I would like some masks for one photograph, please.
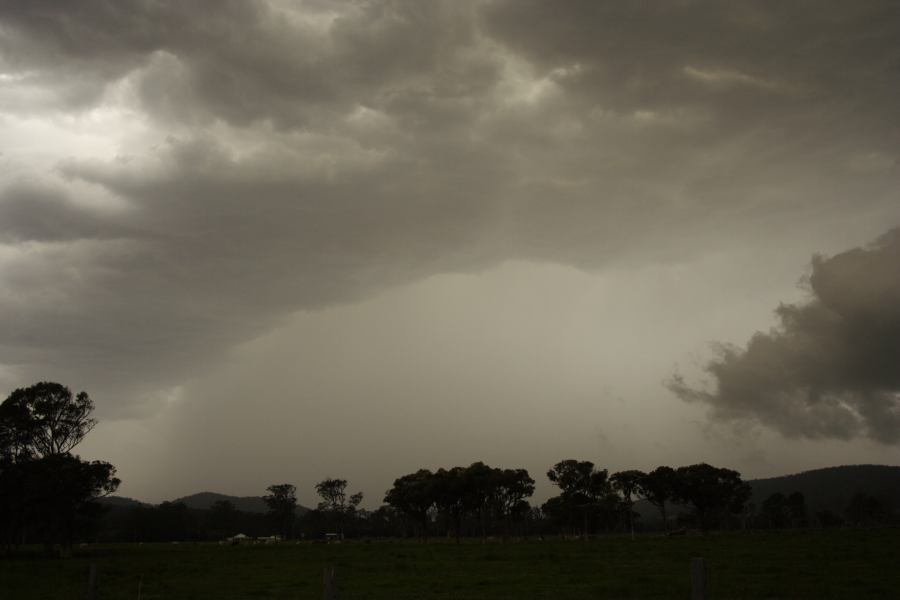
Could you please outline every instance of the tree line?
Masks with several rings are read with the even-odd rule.
[[[255,536],[279,535],[282,539],[320,539],[328,533],[349,537],[465,537],[551,535],[584,536],[645,530],[635,503],[643,501],[657,510],[664,531],[674,533],[690,528],[701,529],[771,528],[881,524],[892,522],[891,512],[874,497],[857,493],[841,516],[826,511],[810,516],[802,493],[772,494],[757,507],[750,502],[752,490],[736,471],[703,463],[679,467],[659,466],[651,471],[625,470],[611,473],[589,461],[567,459],[554,464],[545,474],[558,493],[539,506],[530,503],[536,484],[526,469],[495,468],[482,462],[436,470],[422,469],[396,478],[376,511],[361,508],[363,493],[349,493],[347,479],[328,478],[313,486],[320,501],[313,510],[299,510],[294,484],[281,483],[268,486],[264,499],[269,512],[258,514],[241,511],[226,499],[205,510],[190,509],[182,503],[116,508],[98,502],[120,486],[114,467],[105,461],[84,461],[72,452],[94,426],[93,403],[86,393],[74,394],[58,383],[43,382],[15,391],[0,405],[0,549],[4,554],[25,543],[41,543],[49,554],[68,554],[75,540],[141,542],[220,540],[239,533]]]
[[[736,471],[700,464],[673,469],[664,465],[648,473],[635,470],[620,471],[610,475],[606,469],[598,469],[592,462],[569,459],[558,462],[547,471],[546,476],[559,492],[539,507],[533,507],[527,502],[534,490],[534,481],[525,469],[496,469],[479,462],[464,468],[443,469],[433,472],[423,469],[397,479],[384,497],[385,504],[401,516],[417,534],[426,538],[430,528],[449,531],[458,539],[465,531],[471,535],[509,535],[540,522],[538,529],[569,535],[589,535],[607,532],[634,531],[639,516],[634,509],[635,502],[642,499],[657,507],[668,530],[668,507],[674,503],[688,507],[694,525],[704,530],[732,525],[750,496],[751,490]]]

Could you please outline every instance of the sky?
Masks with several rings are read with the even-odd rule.
[[[900,5],[890,0],[616,2],[601,0],[319,0],[195,3],[166,0],[98,1],[0,0],[0,391],[51,379],[92,395],[99,423],[77,452],[116,464],[124,495],[155,502],[201,491],[260,496],[270,483],[294,483],[301,504],[315,505],[314,484],[327,477],[342,477],[375,508],[395,478],[415,470],[486,462],[494,466],[530,469],[541,501],[553,492],[543,473],[557,461],[574,457],[611,470],[707,462],[759,478],[838,464],[900,464],[900,40]]]

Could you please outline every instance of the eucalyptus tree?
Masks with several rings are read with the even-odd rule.
[[[39,536],[49,554],[57,544],[63,554],[67,554],[72,546],[76,518],[98,513],[96,499],[114,492],[121,483],[112,464],[101,461],[84,461],[71,453],[98,422],[90,416],[95,406],[86,391],[74,395],[67,387],[55,382],[40,382],[29,387],[15,389],[0,406],[0,527],[0,543],[5,551],[9,551],[30,533]]]
[[[632,538],[634,538],[633,508],[636,497],[639,494],[641,483],[647,475],[643,472],[638,470],[627,470],[614,473],[610,478],[610,482],[613,488],[621,494],[622,498],[622,506],[626,513],[627,521]]]
[[[610,507],[613,494],[606,469],[597,470],[592,462],[569,459],[556,463],[547,473],[548,479],[561,490],[559,496],[549,499],[542,508],[548,514],[565,518],[570,528],[574,531],[574,519],[579,514],[582,519],[583,533],[587,535],[590,529],[589,525],[591,516],[599,517],[603,511]]]
[[[402,476],[394,481],[392,488],[387,491],[384,498],[384,503],[390,506],[421,527],[420,534],[423,540],[427,540],[429,519],[429,512],[435,504],[435,483],[433,473],[425,468],[416,472]]]
[[[705,531],[728,516],[741,513],[752,492],[750,485],[743,481],[738,471],[714,467],[705,463],[681,467],[676,470],[675,500],[693,508],[701,528]]]
[[[359,492],[348,496],[346,491],[347,479],[328,478],[316,484],[315,489],[321,500],[316,508],[326,515],[340,530],[342,534],[348,520],[352,520],[356,513],[357,509],[363,498],[363,494]]]
[[[267,489],[268,493],[263,498],[269,509],[268,515],[278,528],[283,539],[291,539],[293,532],[294,520],[297,503],[296,494],[296,486],[286,483],[269,485]]]
[[[519,519],[530,509],[527,499],[534,495],[535,481],[530,476],[526,469],[495,469],[495,475],[496,483],[494,487],[495,493],[495,502],[504,523],[504,536],[509,537],[512,521]]]
[[[677,475],[675,469],[668,466],[660,466],[644,476],[639,483],[639,493],[642,497],[659,510],[663,521],[665,531],[668,531],[667,504],[674,500],[677,486]]]

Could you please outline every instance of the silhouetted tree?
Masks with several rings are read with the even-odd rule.
[[[659,510],[664,524],[664,529],[668,532],[667,503],[672,501],[675,497],[677,485],[677,474],[673,468],[666,466],[659,466],[641,479],[639,483],[639,494]]]
[[[94,500],[115,491],[120,482],[115,476],[115,467],[102,461],[85,462],[70,453],[83,439],[96,423],[90,416],[94,404],[84,391],[74,396],[69,389],[57,383],[41,382],[30,387],[16,389],[0,406],[0,532],[0,543],[5,552],[24,541],[29,530],[38,534],[49,554],[58,543],[63,553],[68,553],[73,541],[75,522],[78,517],[95,516],[101,512]]]
[[[353,518],[364,495],[360,492],[347,497],[346,492],[347,480],[330,478],[318,483],[315,487],[318,495],[322,499],[317,508],[325,514],[327,518],[333,521],[343,535],[345,523]]]
[[[131,515],[134,540],[145,542],[196,541],[202,538],[201,529],[197,521],[196,514],[189,509],[183,502],[164,502],[157,506],[145,506],[134,508]]]
[[[581,516],[584,534],[589,533],[590,516],[600,516],[603,511],[615,506],[613,495],[608,479],[607,470],[596,470],[593,463],[589,461],[580,461],[569,459],[557,463],[547,473],[548,479],[560,489],[560,495],[549,500],[542,508],[544,512],[557,518],[564,516],[569,527],[574,531],[574,521],[577,516]]]
[[[66,386],[52,382],[41,382],[27,388],[20,388],[13,391],[3,404],[0,416],[0,440],[9,440],[12,444],[10,449],[16,458],[40,458],[68,453],[81,442],[96,424],[96,420],[90,417],[94,407],[92,400],[84,391],[74,396]]]
[[[826,528],[838,528],[844,526],[844,519],[829,509],[826,509],[816,513],[816,519],[821,527]]]
[[[531,497],[534,491],[535,482],[525,469],[495,469],[494,477],[496,481],[494,488],[496,505],[503,519],[504,525],[504,538],[509,536],[512,522],[524,515],[530,508],[527,499]]]
[[[705,531],[727,515],[740,513],[752,492],[750,486],[742,480],[738,472],[701,463],[677,468],[676,500],[693,508],[700,526]]]
[[[851,499],[845,511],[845,516],[848,523],[853,526],[868,526],[882,524],[887,520],[887,512],[883,505],[876,497],[858,491]]]
[[[498,483],[495,470],[479,460],[467,467],[463,473],[463,477],[465,493],[465,502],[468,508],[476,517],[481,536],[486,537],[489,526],[488,521],[495,503],[496,487]]]
[[[783,494],[778,492],[770,495],[762,502],[760,509],[760,518],[764,527],[773,528],[785,528],[790,522],[790,511],[787,497]]]
[[[426,469],[422,469],[414,473],[403,476],[395,480],[391,489],[386,492],[384,502],[417,524],[421,526],[421,535],[423,539],[427,539],[429,518],[429,511],[435,503],[434,477],[431,471]]]
[[[276,523],[280,530],[283,539],[290,539],[292,536],[292,532],[296,507],[297,503],[296,496],[296,486],[285,483],[272,485],[267,488],[269,494],[263,497],[269,509],[270,518]]]
[[[220,538],[226,537],[237,534],[236,526],[239,515],[237,509],[231,501],[227,500],[218,500],[212,504],[209,510],[209,521],[215,537]]]
[[[801,492],[796,491],[787,496],[787,505],[792,527],[804,527],[808,526],[808,512],[805,497]]]
[[[435,505],[440,513],[446,516],[452,524],[456,542],[460,541],[463,517],[470,508],[469,501],[468,481],[466,479],[466,469],[462,467],[454,467],[449,470],[442,468],[435,472],[431,477],[432,483],[431,492]]]
[[[638,470],[627,470],[614,473],[610,478],[610,482],[614,489],[621,494],[623,502],[623,507],[627,513],[627,521],[630,533],[633,537],[634,531],[633,517],[634,513],[633,508],[635,497],[640,491],[641,482],[645,479],[646,474]]]

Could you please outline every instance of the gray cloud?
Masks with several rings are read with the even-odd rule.
[[[809,282],[810,299],[802,303],[781,305],[776,312],[780,325],[768,333],[757,333],[744,348],[726,347],[706,368],[716,384],[713,392],[692,388],[677,376],[670,386],[683,399],[708,404],[711,418],[721,421],[756,421],[789,436],[848,439],[863,435],[888,444],[900,442],[900,229],[892,230],[868,248],[857,248],[829,257],[814,257]]]
[[[796,2],[746,6],[699,2],[624,7],[604,2],[298,2],[224,2],[209,6],[182,2],[30,2],[0,1],[0,69],[5,77],[0,106],[8,120],[87,123],[105,110],[146,131],[123,139],[116,153],[65,151],[27,177],[3,166],[0,202],[0,313],[13,316],[0,332],[0,364],[15,366],[15,378],[53,377],[118,398],[126,413],[145,394],[195,378],[236,344],[264,333],[294,313],[369,298],[388,287],[440,273],[483,269],[511,259],[558,262],[588,269],[682,261],[768,236],[784,243],[812,223],[839,222],[852,212],[874,221],[897,218],[898,55],[896,6],[891,3],[808,5]]]
[[[63,191],[59,189],[30,185],[14,185],[0,192],[0,242],[14,243],[28,241],[59,242],[115,236],[124,236],[125,232],[117,231],[114,223],[106,223],[104,216],[73,204]]]
[[[144,109],[157,116],[205,124],[216,117],[241,126],[263,121],[282,127],[307,127],[361,104],[389,102],[397,92],[416,90],[431,96],[435,74],[450,94],[466,94],[487,67],[477,54],[467,60],[459,54],[474,37],[470,3],[351,2],[336,6],[311,2],[277,3],[220,2],[214,12],[204,6],[173,1],[113,3],[73,2],[63,12],[55,2],[19,2],[12,0],[0,5],[0,14],[5,26],[0,42],[7,68],[41,71],[64,76],[58,80],[63,107],[83,106],[99,99],[105,86],[134,71],[137,94]],[[92,88],[95,94],[73,93],[72,89]],[[81,82],[67,77],[75,69]]]

